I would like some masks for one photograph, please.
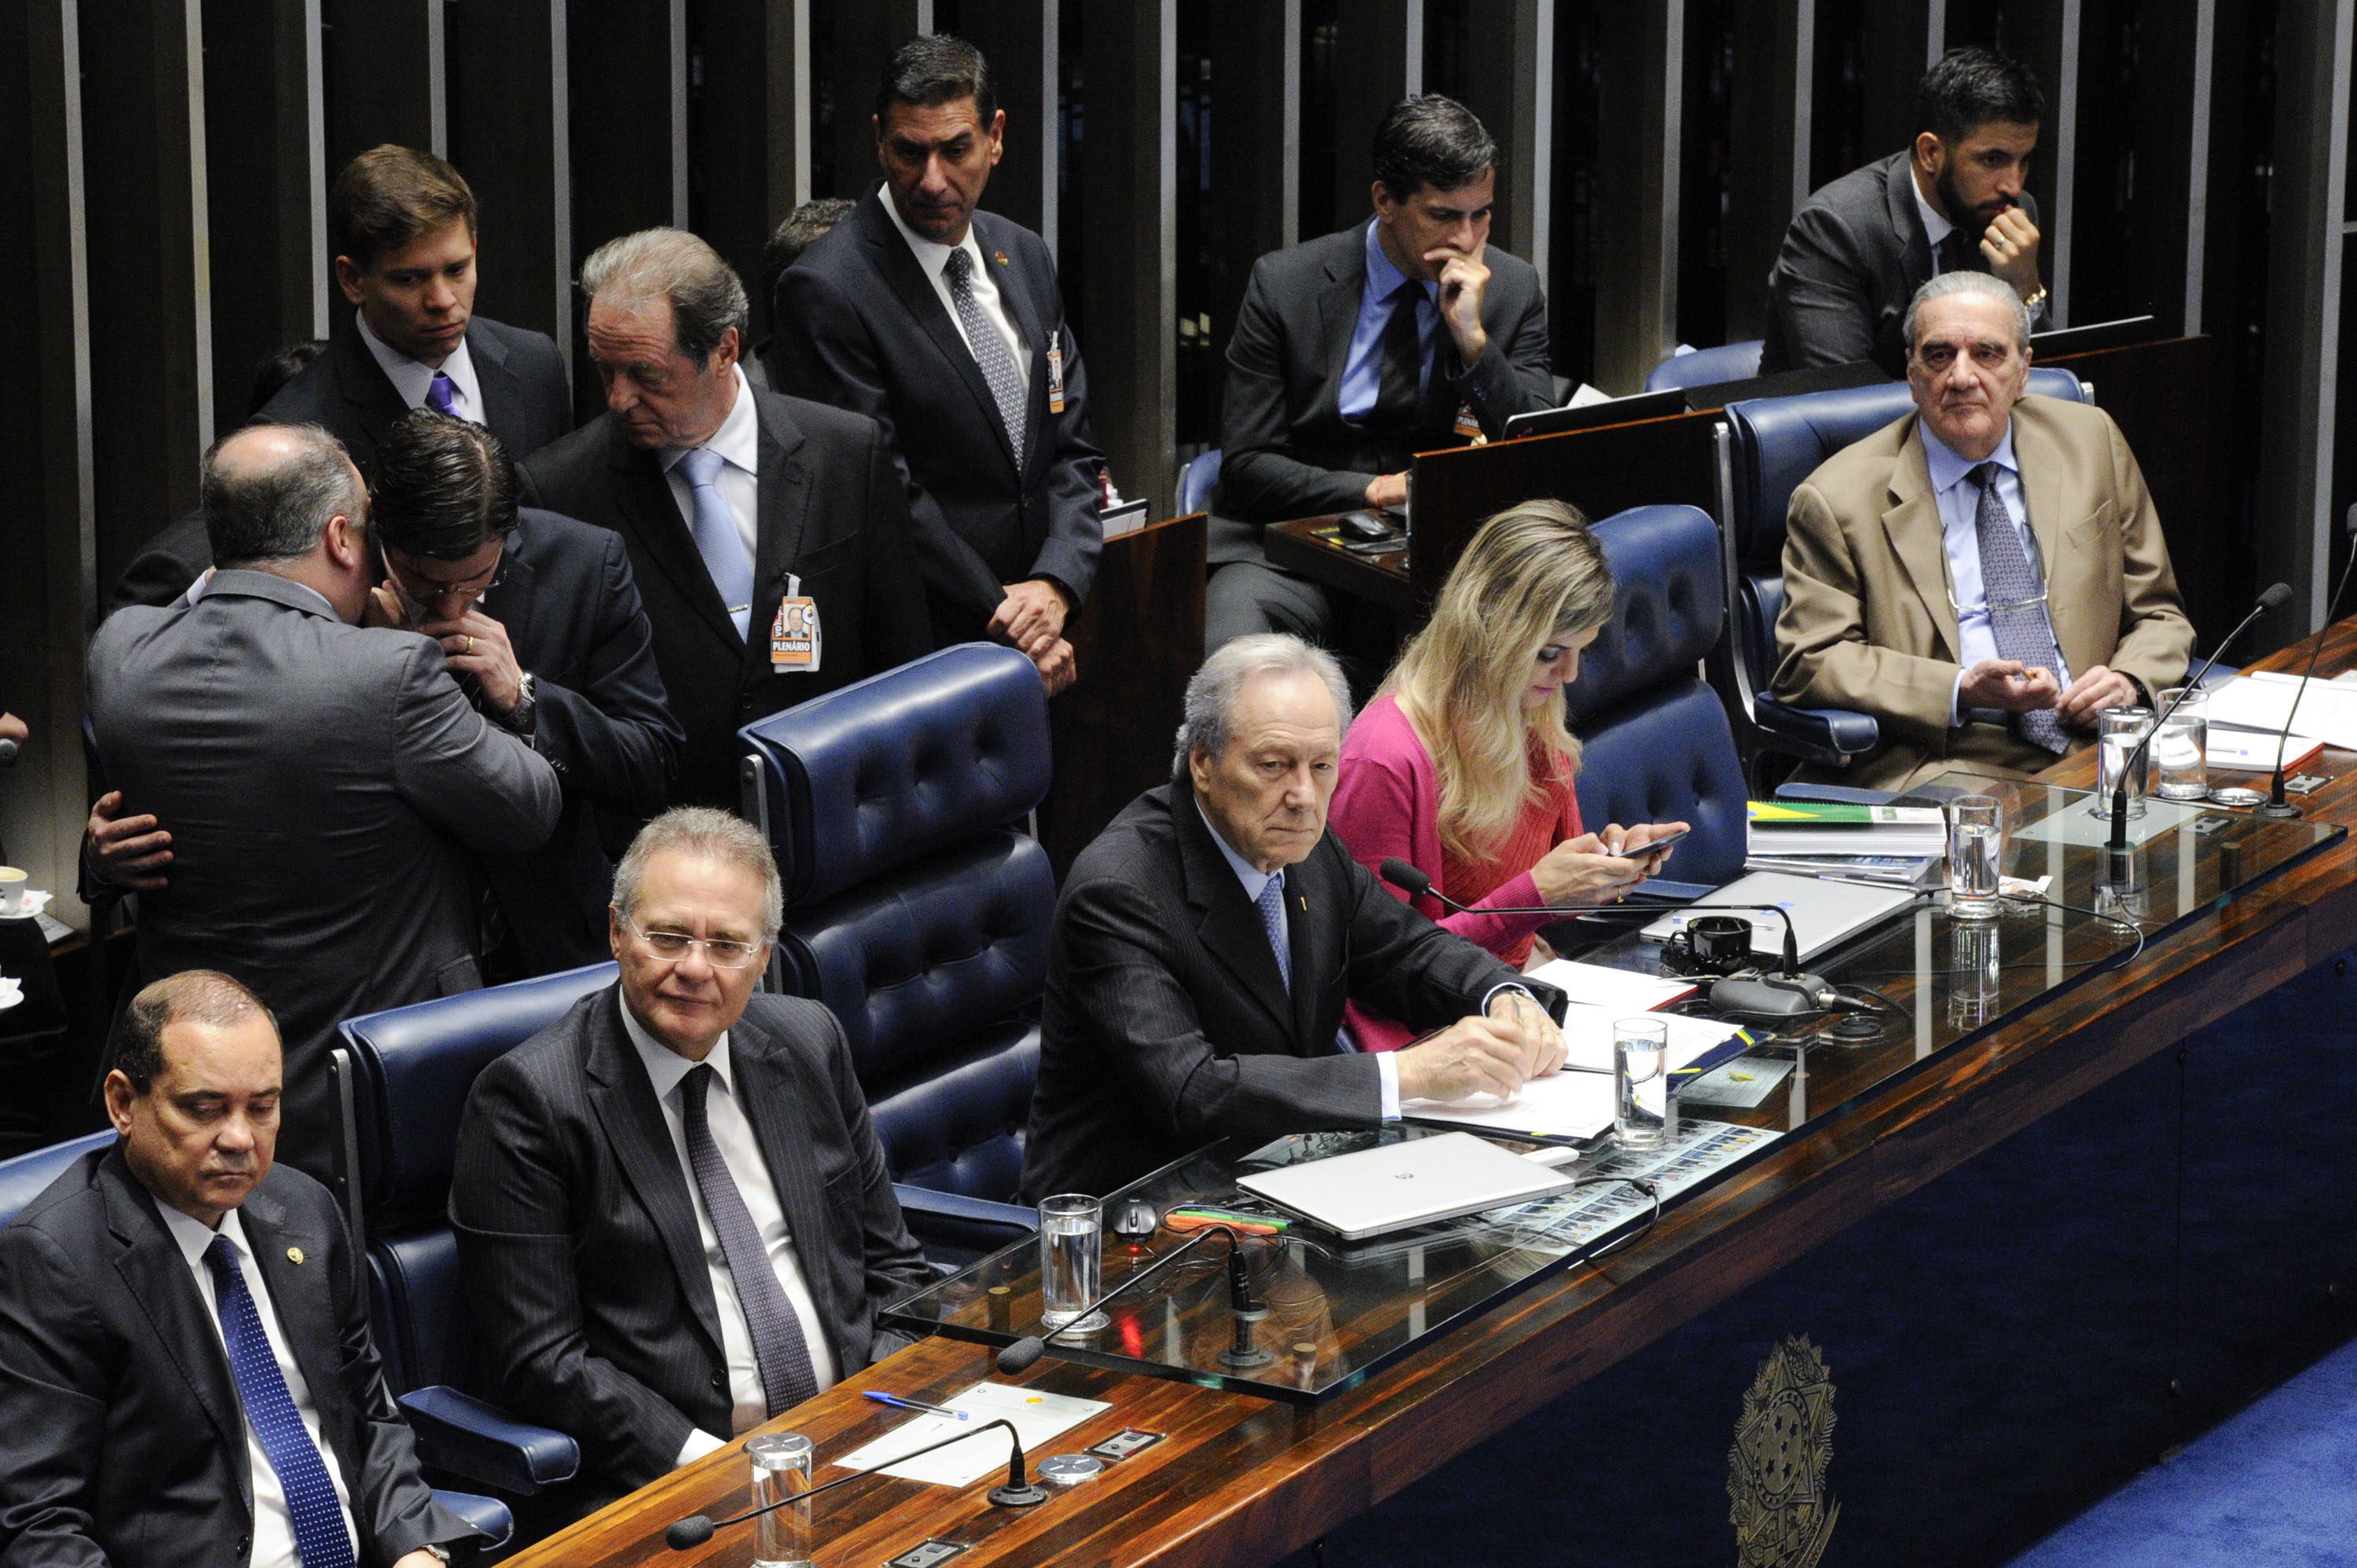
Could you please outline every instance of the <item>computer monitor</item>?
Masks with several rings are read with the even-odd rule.
[[[1559,435],[1687,413],[1684,391],[1678,388],[1553,409],[1535,411],[1510,417],[1504,428],[1503,439],[1512,440],[1531,436]]]

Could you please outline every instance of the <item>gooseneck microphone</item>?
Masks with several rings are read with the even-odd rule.
[[[2129,752],[2116,776],[2111,808],[2111,833],[2108,845],[2113,881],[2127,880],[2127,780],[2136,774],[2163,723],[2200,683],[2224,651],[2262,615],[2281,607],[2293,597],[2288,584],[2278,582],[2263,592],[2253,610],[2223,639],[2197,671],[2179,689],[2179,696],[2158,714],[2138,744]]]
[[[2357,504],[2351,505],[2344,524],[2353,542],[2350,560],[2328,606],[2308,665],[2286,720],[2271,779],[2267,800],[2252,808],[2254,817],[2281,820],[2301,817],[2301,808],[2287,800],[2285,759],[2293,720],[2313,674],[2325,639],[2324,632],[2330,628],[2353,572],[2357,572]]]
[[[994,1428],[1003,1428],[1009,1434],[1011,1451],[1006,1480],[987,1494],[989,1500],[999,1506],[1024,1508],[1044,1501],[1048,1493],[1028,1479],[1026,1455],[1018,1432],[1008,1420],[1001,1418],[899,1455],[888,1463],[896,1464],[966,1440]],[[717,1529],[746,1522],[790,1504],[800,1503],[839,1487],[877,1473],[864,1469],[794,1495],[716,1520],[699,1513],[676,1521],[665,1530],[664,1542],[673,1551],[684,1552],[709,1541]]]
[[[1045,1334],[1017,1340],[997,1352],[995,1364],[1002,1374],[1014,1375],[1028,1369],[1043,1356],[1047,1342],[1069,1332],[1108,1302],[1162,1271],[1215,1234],[1224,1236],[1230,1244],[1227,1267],[1231,1310],[1243,1320],[1247,1314],[1265,1316],[1266,1307],[1251,1295],[1249,1269],[1243,1256],[1241,1235],[1226,1225],[1203,1226],[1184,1242],[1128,1276],[1084,1306],[1070,1322]]]

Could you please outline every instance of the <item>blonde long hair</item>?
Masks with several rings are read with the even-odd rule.
[[[1478,858],[1496,847],[1550,779],[1533,777],[1532,746],[1554,760],[1553,779],[1566,778],[1578,761],[1579,745],[1565,726],[1562,703],[1550,701],[1525,714],[1521,704],[1537,651],[1552,639],[1575,636],[1605,624],[1614,608],[1614,584],[1600,545],[1579,510],[1560,501],[1540,499],[1506,510],[1484,522],[1448,576],[1431,618],[1404,649],[1385,683],[1435,761],[1438,780],[1440,837],[1447,851],[1460,859]]]

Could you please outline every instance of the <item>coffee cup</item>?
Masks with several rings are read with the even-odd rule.
[[[21,917],[26,911],[29,881],[28,873],[22,868],[0,865],[0,918]]]

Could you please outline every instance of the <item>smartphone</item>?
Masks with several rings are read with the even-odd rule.
[[[1613,858],[1637,858],[1648,856],[1676,844],[1691,834],[1692,830],[1688,828],[1641,845],[1611,853]]]

